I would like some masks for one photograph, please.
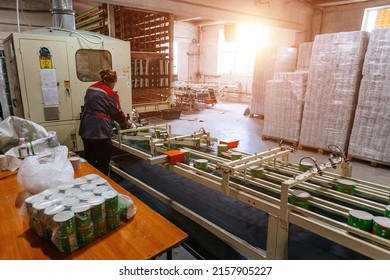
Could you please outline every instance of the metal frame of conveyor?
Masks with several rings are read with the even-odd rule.
[[[121,130],[113,141],[113,145],[127,152],[147,160],[151,165],[158,164],[174,172],[203,185],[258,209],[268,213],[268,223],[266,249],[255,247],[242,240],[181,205],[116,167],[110,166],[113,171],[151,194],[204,227],[232,246],[253,259],[286,259],[288,255],[288,246],[289,228],[291,223],[373,259],[390,259],[390,241],[386,239],[353,227],[340,220],[347,220],[349,211],[353,209],[361,209],[377,213],[379,217],[384,215],[384,211],[389,199],[390,187],[352,178],[356,185],[356,196],[340,192],[332,188],[338,178],[347,178],[348,173],[340,175],[327,170],[349,164],[344,156],[331,154],[329,162],[316,165],[305,172],[299,170],[300,165],[289,162],[289,155],[295,151],[292,147],[283,146],[263,152],[254,154],[233,150],[241,155],[240,159],[234,160],[212,154],[212,143],[218,141],[214,138],[210,137],[210,133],[203,130],[190,135],[172,135],[170,125],[159,125],[126,130]],[[160,153],[170,149],[171,145],[182,145],[193,159],[208,159],[208,172],[196,168],[190,163],[179,162],[173,165],[169,164],[168,156]],[[310,205],[314,208],[322,209],[322,212],[317,212],[294,205],[288,202],[294,189],[299,189],[309,192],[311,196]],[[266,171],[265,176],[260,178],[252,176],[248,171],[251,166],[262,166]],[[149,151],[141,151],[132,145],[132,141],[143,141],[149,145]],[[167,132],[163,137],[157,138],[155,133],[160,128]],[[335,219],[323,214],[324,210],[340,219]],[[201,145],[195,145],[194,139],[200,139]]]

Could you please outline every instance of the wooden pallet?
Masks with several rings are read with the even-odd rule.
[[[321,148],[310,147],[308,146],[304,146],[300,144],[298,146],[298,150],[303,150],[308,151],[315,152],[319,155],[329,154],[330,152]]]
[[[385,162],[371,159],[365,158],[361,156],[356,156],[348,154],[349,155],[347,155],[350,161],[357,161],[369,164],[372,167],[378,167],[378,165],[383,166],[390,167],[390,162]]]
[[[296,148],[299,147],[299,142],[281,138],[280,137],[276,137],[264,135],[262,135],[262,140],[268,141],[266,140],[268,140],[281,143],[288,145],[289,145]]]

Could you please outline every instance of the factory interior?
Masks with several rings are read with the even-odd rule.
[[[57,0],[0,0],[0,199],[6,210],[0,212],[0,219],[8,223],[0,233],[0,260],[121,260],[390,260],[390,5],[388,0],[174,0],[152,1],[130,0],[105,1]],[[115,92],[120,101],[119,109],[131,126],[124,128],[115,120],[110,139],[112,151],[107,175],[86,159],[85,140],[79,133],[90,85],[100,81],[100,71],[107,68],[116,71]],[[63,166],[55,167],[65,149]],[[99,207],[105,208],[103,218],[96,212]],[[27,156],[22,156],[21,147],[27,148]]]

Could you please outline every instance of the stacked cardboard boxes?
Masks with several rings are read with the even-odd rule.
[[[288,72],[276,73],[273,80],[267,81],[266,88],[265,102],[264,121],[263,138],[268,137],[276,139],[285,140],[295,143],[299,141],[303,109],[303,100],[306,90],[308,75],[308,71],[298,71],[296,72]]]
[[[253,72],[252,95],[250,107],[250,111],[252,115],[257,115],[264,116],[264,107],[266,88],[266,83],[268,80],[272,80],[275,73],[280,72],[292,71],[296,69],[297,49],[295,48],[263,48],[259,49],[256,55],[255,63]]]
[[[305,42],[307,43],[303,43],[299,44],[298,54],[297,65],[297,70],[304,71],[308,71],[309,69],[312,52],[312,48],[313,44],[312,42]]]
[[[358,32],[346,32],[329,34],[317,35],[313,44],[307,89],[305,96],[305,101],[299,145],[315,148],[327,150],[330,144],[336,145],[341,149],[346,151],[348,144],[352,126],[357,100],[364,57],[367,47],[369,37],[369,33],[357,31]]]
[[[361,82],[358,102],[349,145],[348,153],[354,157],[368,160],[372,160],[386,163],[390,163],[390,29],[379,29],[373,31],[370,36],[370,40],[365,58],[363,69],[363,78]]]

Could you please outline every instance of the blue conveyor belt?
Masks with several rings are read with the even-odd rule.
[[[150,166],[147,161],[131,155],[127,155],[115,158],[115,162],[123,170],[189,209],[250,244],[265,250],[266,248],[268,217],[266,213],[211,189],[157,165]],[[167,205],[130,183],[117,177],[118,183],[190,235],[187,244],[202,257],[208,259],[244,259],[244,256],[208,231],[204,229]],[[329,240],[291,224],[290,229],[288,259],[315,260],[352,259],[366,259],[368,258]]]

